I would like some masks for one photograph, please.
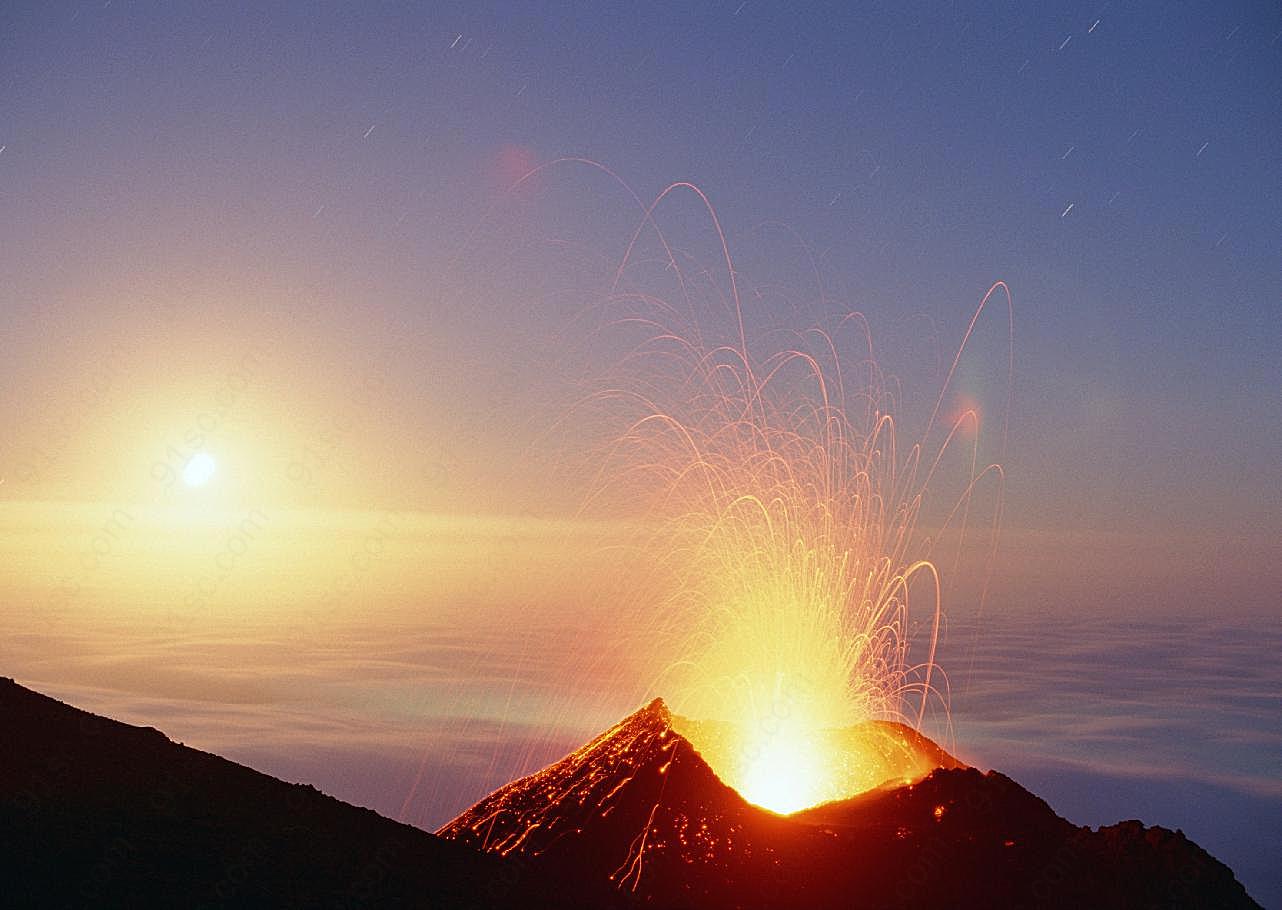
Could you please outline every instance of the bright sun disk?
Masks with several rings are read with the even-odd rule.
[[[190,487],[198,487],[203,485],[211,479],[216,469],[216,461],[208,452],[198,452],[190,458],[182,472],[182,481]]]

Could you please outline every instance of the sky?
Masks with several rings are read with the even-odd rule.
[[[5,473],[14,473],[91,390],[95,370],[115,367],[149,388],[138,422],[158,423],[218,382],[256,341],[292,388],[288,409],[323,424],[339,377],[352,385],[383,368],[392,391],[377,398],[406,417],[376,460],[412,448],[478,435],[481,449],[503,448],[506,420],[472,421],[476,411],[496,407],[502,419],[547,405],[544,384],[509,380],[540,373],[541,340],[566,326],[541,277],[513,272],[501,232],[528,225],[616,262],[637,217],[629,198],[608,179],[570,166],[551,173],[533,209],[502,205],[501,191],[531,165],[578,154],[610,167],[648,201],[673,181],[690,180],[708,193],[729,233],[738,266],[810,296],[796,243],[768,226],[784,225],[821,259],[834,309],[863,309],[892,350],[929,319],[940,351],[951,352],[983,290],[1001,278],[1015,294],[1016,361],[1009,525],[1267,538],[1277,531],[1279,415],[1278,243],[1279,13],[1267,4],[1065,6],[1052,14],[1010,6],[815,4],[800,12],[757,3],[667,7],[435,5],[272,9],[112,3],[107,5],[5,4],[0,171],[6,324],[9,439]],[[338,505],[393,499],[425,509],[471,507],[475,497],[370,471],[367,488],[332,493]],[[65,475],[5,496],[96,496],[103,464],[69,450]],[[711,246],[698,208],[674,197],[667,226]],[[115,474],[146,459],[112,440]],[[492,488],[507,478],[501,462],[473,481]]]
[[[612,565],[596,554],[590,572],[565,569],[566,554],[610,537],[610,525],[576,525],[583,489],[564,454],[590,433],[565,416],[622,350],[580,332],[582,312],[596,313],[646,205],[675,182],[690,181],[711,200],[742,284],[748,333],[866,313],[883,366],[902,380],[906,413],[921,418],[984,292],[999,279],[1012,291],[1013,337],[1000,308],[984,314],[955,384],[984,414],[984,445],[994,445],[1009,389],[1008,438],[999,458],[1008,476],[989,604],[994,626],[1146,629],[1175,622],[1176,639],[1222,669],[1246,629],[1275,622],[1282,592],[1282,10],[1268,3],[917,4],[458,4],[148,4],[5,3],[0,11],[0,377],[0,514],[11,673],[140,721],[160,710],[185,737],[236,752],[236,726],[214,710],[291,710],[299,723],[257,767],[285,767],[321,711],[353,704],[353,681],[392,664],[424,694],[390,712],[494,717],[467,773],[491,782],[510,704],[482,710],[510,681],[462,695],[470,653],[483,663],[486,628],[535,617],[577,631]],[[303,659],[244,655],[302,627],[346,628],[372,616],[369,639],[340,638],[344,660],[296,672],[316,681],[315,694],[279,696],[263,678]],[[674,191],[655,212],[666,234],[724,290],[728,278],[709,214],[692,191]],[[1171,779],[1207,779],[1218,761],[1255,781],[1271,741],[1262,733],[1217,756],[1179,754]],[[386,642],[444,628],[451,659],[387,653]],[[357,772],[365,758],[342,767],[343,797],[385,808],[393,800]],[[178,475],[196,450],[218,457],[212,481],[189,489]],[[1177,751],[1185,729],[1157,723],[1144,748]],[[983,740],[985,699],[953,706]],[[1001,740],[1009,766],[1045,750]],[[1140,651],[1166,655],[1166,638],[1136,631]],[[1223,697],[1259,699],[1259,680]],[[706,321],[724,331],[726,313],[709,304]],[[592,721],[628,706],[605,699]]]

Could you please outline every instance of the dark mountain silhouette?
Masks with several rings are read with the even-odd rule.
[[[0,907],[467,908],[621,906],[624,900],[611,889],[594,886],[590,877],[554,883],[522,861],[485,854],[328,797],[310,786],[285,783],[219,757],[175,744],[155,729],[130,726],[76,709],[0,678]]]
[[[684,735],[658,699],[558,763],[500,789],[442,828],[438,834],[508,858],[521,857],[560,881],[596,876],[649,906],[704,908],[759,907],[924,908],[1063,907],[1081,908],[1256,907],[1229,869],[1179,833],[1131,821],[1095,830],[1074,826],[1006,776],[964,767],[943,767],[910,785],[895,782],[853,798],[783,817],[752,806],[719,780]],[[958,764],[932,743],[903,739],[902,758],[934,753]]]
[[[943,767],[909,785],[889,784],[857,797],[782,817],[750,805],[719,780],[657,700],[556,764],[498,790],[434,835],[168,740],[163,734],[86,713],[0,679],[0,905],[7,907],[369,907],[687,908],[1255,907],[1229,869],[1178,833],[1129,821],[1095,831],[1073,826],[1006,776],[963,767]],[[879,724],[857,734],[881,744],[879,755],[896,777],[923,757],[955,766],[955,760],[907,728]]]

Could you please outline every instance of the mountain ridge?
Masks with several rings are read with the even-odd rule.
[[[1007,776],[966,767],[940,768],[910,785],[889,786],[783,817],[752,805],[720,780],[687,739],[672,730],[672,716],[662,701],[651,702],[556,763],[491,793],[434,835],[341,802],[307,785],[282,782],[225,759],[172,742],[156,728],[131,726],[75,708],[0,678],[0,863],[9,907],[547,907],[763,908],[1178,907],[1257,908],[1229,869],[1178,832],[1130,821],[1095,829],[1075,827]]]
[[[551,907],[614,906],[620,903],[608,889],[568,887],[544,880],[525,864],[482,853],[325,795],[310,785],[283,782],[223,758],[172,742],[156,728],[135,726],[94,715],[0,677],[0,875],[6,883],[6,907],[423,907],[498,908],[528,900]]]

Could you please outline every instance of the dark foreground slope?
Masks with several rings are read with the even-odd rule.
[[[718,779],[689,741],[673,729],[671,715],[657,700],[558,763],[496,791],[437,833],[509,857],[521,856],[556,878],[604,880],[647,905],[670,907],[891,908],[1255,908],[1231,871],[1178,832],[1127,822],[1095,831],[1071,825],[1008,777],[967,768],[938,769],[913,785],[889,787],[784,818],[751,806]]]
[[[550,886],[524,863],[486,854],[330,798],[308,786],[288,784],[216,756],[175,744],[155,729],[135,727],[89,714],[0,678],[0,905],[7,907],[370,907],[408,907],[611,906],[619,900],[615,893],[560,883]]]

